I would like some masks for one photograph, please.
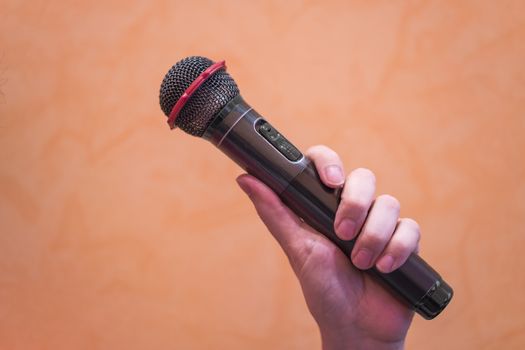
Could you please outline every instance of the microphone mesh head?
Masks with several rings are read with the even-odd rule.
[[[239,90],[235,82],[225,70],[221,69],[210,76],[194,93],[181,110],[175,121],[175,125],[191,135],[201,137],[214,118],[226,104],[239,94]],[[173,65],[164,78],[161,85],[159,95],[160,105],[165,115],[168,116],[176,103],[193,81],[205,70],[214,63],[205,57],[193,56],[185,58]]]

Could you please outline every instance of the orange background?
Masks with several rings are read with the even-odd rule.
[[[187,55],[204,55],[216,60],[225,59],[246,100],[303,150],[318,142],[338,150],[348,168],[369,167],[376,173],[380,192],[393,194],[402,202],[402,215],[415,218],[423,228],[422,254],[455,288],[456,296],[446,312],[431,322],[417,317],[407,339],[408,349],[523,349],[525,345],[524,290],[525,168],[525,3],[521,1],[200,1],[1,1],[0,12],[0,349],[314,349],[321,347],[317,329],[305,306],[300,289],[283,253],[257,218],[252,207],[233,181],[240,169],[204,141],[168,129],[158,103],[158,87],[169,66]]]

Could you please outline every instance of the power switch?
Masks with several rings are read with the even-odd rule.
[[[294,146],[283,136],[274,128],[267,122],[263,122],[258,129],[259,133],[267,140],[282,154],[291,161],[296,161],[302,158],[301,152]]]

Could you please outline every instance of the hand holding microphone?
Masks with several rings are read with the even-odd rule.
[[[323,169],[318,173],[315,167],[324,162],[340,165],[340,160],[333,152],[325,149],[316,157],[314,148],[312,155],[315,165],[306,157],[274,127],[243,100],[235,83],[225,70],[224,62],[215,63],[203,57],[190,57],[180,61],[171,68],[162,82],[160,94],[160,103],[171,127],[177,126],[187,133],[208,140],[258,180],[251,177],[241,177],[239,181],[243,189],[257,191],[276,206],[280,203],[286,204],[285,210],[301,229],[297,234],[297,242],[304,241],[303,233],[316,242],[321,242],[329,260],[333,258],[340,271],[349,270],[337,279],[340,293],[342,285],[350,298],[370,306],[382,299],[376,306],[382,306],[367,309],[367,313],[358,316],[364,321],[379,316],[369,312],[382,312],[383,320],[393,320],[397,318],[400,305],[399,301],[428,319],[433,318],[445,308],[452,296],[452,290],[435,271],[416,254],[409,254],[410,248],[399,249],[399,239],[403,235],[413,235],[418,230],[412,220],[402,220],[397,224],[397,202],[391,197],[378,197],[367,216],[364,208],[369,208],[374,199],[373,186],[352,186],[358,175],[352,173],[341,194],[336,184],[330,184]],[[313,276],[300,276],[303,272],[316,270],[297,271],[307,299],[309,298],[302,279],[308,280]],[[349,261],[354,261],[359,267],[367,269],[365,276],[351,266]],[[335,286],[326,283],[327,298],[331,297]],[[322,233],[328,240],[315,236],[315,231]],[[353,277],[358,272],[362,283],[356,286],[358,279]],[[354,239],[363,223],[363,231]],[[382,236],[371,239],[370,233]],[[361,309],[356,305],[352,305],[355,312]],[[418,239],[407,238],[412,243]],[[366,171],[361,170],[361,179]],[[369,225],[377,225],[368,230]],[[405,310],[405,315],[411,314]]]
[[[344,183],[335,222],[336,231],[340,237],[351,238],[366,219],[364,226],[356,240],[356,244],[352,253],[352,264],[346,255],[330,241],[300,220],[268,187],[250,175],[241,175],[237,180],[242,189],[248,194],[262,220],[285,252],[292,267],[299,280],[309,309],[319,325],[324,349],[355,348],[362,348],[379,349],[387,346],[395,349],[402,345],[414,313],[363,271],[374,265],[385,265],[380,268],[393,269],[402,264],[410,254],[417,250],[419,235],[417,223],[409,219],[400,219],[398,224],[399,203],[391,196],[374,196],[375,180],[373,173],[365,169],[353,170]],[[344,180],[343,172],[332,167],[342,168],[341,161],[335,152],[324,146],[315,146],[306,151],[305,155],[313,162],[324,184],[333,188],[340,188]],[[364,249],[371,253],[370,261],[357,257],[359,249]],[[355,220],[355,229],[345,225],[338,229],[345,220]],[[395,265],[383,264],[387,256],[395,257]]]

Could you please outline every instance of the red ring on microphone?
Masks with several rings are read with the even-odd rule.
[[[171,129],[175,129],[175,121],[179,114],[181,110],[195,91],[212,75],[219,70],[226,67],[224,59],[223,61],[217,62],[213,64],[201,73],[190,85],[183,94],[178,100],[172,109],[169,116],[168,121],[167,121]]]

